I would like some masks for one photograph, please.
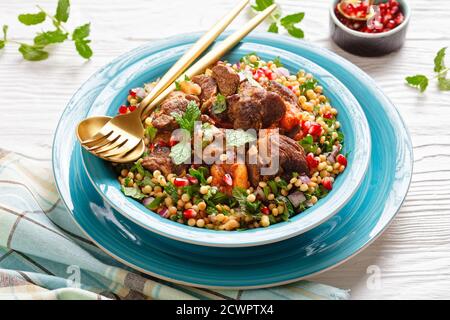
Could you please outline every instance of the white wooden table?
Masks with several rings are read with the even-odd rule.
[[[450,45],[450,3],[445,0],[409,0],[413,13],[406,44],[401,51],[381,58],[361,58],[343,52],[330,41],[328,34],[328,0],[306,1],[278,0],[286,14],[304,10],[307,14],[302,24],[308,40],[332,50],[350,60],[371,75],[397,106],[406,122],[412,135],[415,157],[414,177],[409,194],[398,216],[386,232],[366,250],[340,266],[313,278],[314,280],[352,290],[352,297],[359,299],[432,298],[450,298],[450,93],[439,92],[433,81],[425,94],[421,95],[403,85],[405,76],[417,73],[432,74],[434,54],[441,48]],[[234,5],[235,1],[223,0],[127,0],[94,1],[78,0],[73,2],[69,26],[75,26],[88,21],[92,22],[92,45],[96,55],[88,62],[78,57],[70,42],[55,49],[48,61],[33,63],[23,61],[15,46],[11,45],[0,53],[0,148],[23,153],[32,156],[34,148],[44,146],[50,150],[54,131],[59,117],[72,94],[92,73],[118,55],[150,41],[186,32],[205,30]],[[23,27],[17,20],[17,14],[34,11],[33,3],[37,2],[53,12],[57,0],[15,1],[0,0],[0,24],[10,24],[10,37],[20,41],[30,41],[34,31],[41,27]],[[248,14],[235,21],[234,26],[248,18]],[[380,271],[380,277],[372,277],[372,271]]]

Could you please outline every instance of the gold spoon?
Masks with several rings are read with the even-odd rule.
[[[346,18],[351,20],[360,21],[366,21],[373,17],[375,13],[375,12],[372,6],[374,2],[374,0],[368,0],[368,4],[369,12],[363,17],[358,17],[353,15],[349,15],[347,14],[342,6],[344,5],[353,4],[357,4],[361,3],[361,0],[342,0],[337,4],[337,8],[340,14],[344,16]]]

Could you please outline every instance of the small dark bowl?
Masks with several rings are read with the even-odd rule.
[[[335,13],[335,7],[339,0],[333,0],[330,9],[330,29],[331,37],[336,44],[343,49],[351,53],[362,56],[379,56],[387,54],[400,49],[404,43],[411,13],[409,6],[405,0],[397,0],[400,5],[400,9],[404,16],[404,21],[397,27],[389,31],[375,34],[356,31],[351,29],[340,22]],[[386,2],[388,1],[376,1],[376,3]]]

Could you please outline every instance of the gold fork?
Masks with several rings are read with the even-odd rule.
[[[81,141],[87,150],[104,159],[109,161],[120,162],[135,160],[140,157],[143,151],[142,145],[142,140],[144,133],[144,129],[142,123],[142,118],[147,114],[165,98],[169,93],[175,89],[173,82],[184,70],[180,71],[176,77],[172,77],[171,81],[167,83],[163,83],[164,78],[170,78],[165,76],[160,81],[161,84],[154,88],[150,94],[141,103],[137,111],[123,115],[117,116],[101,129],[99,135],[88,141]],[[265,19],[276,7],[276,5],[272,5],[245,24],[243,28],[235,32],[215,47],[184,73],[189,77],[191,77],[202,72],[210,65],[218,60],[244,37]]]

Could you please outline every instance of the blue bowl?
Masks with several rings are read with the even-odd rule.
[[[305,232],[317,226],[331,217],[349,201],[359,186],[367,170],[371,149],[370,130],[364,114],[357,101],[346,87],[327,71],[310,61],[302,57],[302,52],[293,53],[272,47],[254,43],[242,43],[224,58],[229,61],[236,61],[245,54],[256,52],[264,59],[270,60],[279,56],[286,68],[294,72],[303,69],[313,74],[323,87],[325,95],[330,98],[331,104],[340,111],[338,116],[345,138],[344,153],[350,151],[348,158],[348,168],[335,180],[333,191],[314,206],[292,218],[287,222],[278,223],[267,228],[261,228],[243,231],[220,231],[203,229],[186,226],[161,217],[145,208],[141,203],[123,195],[116,175],[110,164],[83,150],[82,158],[86,172],[95,188],[110,205],[130,220],[151,231],[170,238],[197,245],[225,247],[241,247],[262,245],[287,239]],[[129,88],[136,87],[161,76],[183,53],[188,48],[185,44],[174,47],[137,59],[139,52],[132,54],[126,65],[116,64],[109,81],[94,100],[92,107],[98,113],[114,116],[118,107],[126,99]]]

